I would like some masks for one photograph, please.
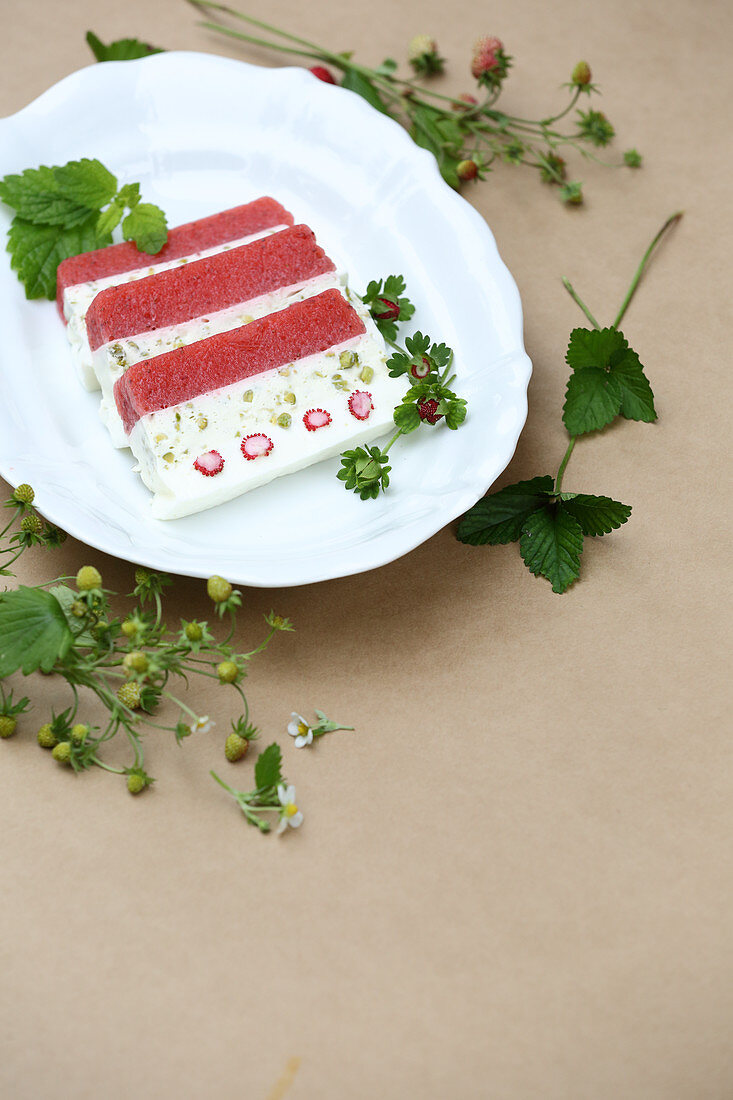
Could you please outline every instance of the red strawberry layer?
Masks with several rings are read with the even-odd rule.
[[[98,293],[86,314],[87,333],[92,351],[110,341],[177,324],[218,311],[335,270],[335,266],[316,242],[313,232],[306,225],[298,225],[238,247],[152,275],[137,281],[108,288]]]
[[[134,242],[124,242],[62,260],[57,272],[57,305],[63,317],[63,295],[66,288],[78,284],[132,271],[173,260],[254,234],[277,225],[292,225],[294,218],[277,201],[269,197],[263,197],[246,204],[170,229],[167,242],[159,252],[153,256],[138,250]]]
[[[257,374],[327,350],[335,345],[363,334],[366,328],[355,310],[335,288],[256,320],[242,327],[216,335],[133,365],[115,384],[114,395],[126,432],[130,432],[140,417],[189,400]]]

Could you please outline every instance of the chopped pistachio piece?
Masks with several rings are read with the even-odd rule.
[[[289,413],[281,413],[276,419],[276,423],[283,428],[290,428],[292,420]]]
[[[199,429],[203,431],[208,425],[208,418],[202,415],[197,420],[197,425]]]
[[[366,363],[362,368],[359,376],[361,381],[367,384],[371,382],[373,378],[374,374],[373,368]]]
[[[294,405],[296,402],[296,397],[294,393],[289,391],[284,394],[284,398],[285,402]]]
[[[243,401],[248,402],[253,402],[253,390],[249,389],[243,393]]]
[[[348,350],[343,350],[339,356],[339,364],[342,369],[348,369],[358,364],[359,360],[358,354]]]

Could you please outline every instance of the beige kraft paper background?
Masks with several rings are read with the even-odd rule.
[[[502,483],[555,471],[567,441],[561,421],[567,335],[583,319],[559,282],[568,275],[602,321],[611,322],[639,256],[667,215],[682,207],[686,217],[662,247],[623,325],[655,389],[659,420],[654,427],[628,423],[577,444],[563,487],[609,495],[633,505],[631,521],[611,537],[586,541],[581,581],[562,597],[527,572],[515,546],[467,549],[448,527],[404,559],[366,575],[299,589],[245,592],[240,641],[260,639],[261,615],[274,607],[298,626],[255,662],[247,687],[253,715],[267,740],[278,738],[307,819],[284,839],[257,835],[207,776],[213,766],[246,789],[253,767],[223,762],[222,743],[233,707],[223,689],[196,686],[196,705],[219,725],[181,747],[150,735],[147,759],[157,785],[134,801],[119,778],[96,771],[75,779],[36,747],[35,731],[62,698],[57,680],[37,677],[24,686],[35,705],[14,739],[0,744],[3,885],[0,906],[0,1094],[8,1100],[275,1100],[725,1100],[733,1095],[733,961],[731,948],[733,783],[730,710],[730,427],[732,10],[728,3],[681,0],[480,4],[374,0],[368,4],[248,0],[248,11],[372,63],[401,56],[414,32],[434,33],[450,62],[445,91],[468,90],[470,45],[479,33],[498,34],[516,61],[501,102],[513,113],[539,117],[565,104],[560,85],[580,58],[589,60],[618,135],[613,152],[636,145],[646,159],[638,173],[573,162],[587,189],[586,207],[568,211],[530,171],[504,166],[465,194],[487,220],[522,293],[527,348],[534,364],[527,424]],[[181,1],[4,2],[0,50],[0,116],[16,112],[62,76],[92,62],[83,36],[90,27],[105,41],[133,34],[170,49],[196,49],[279,65],[276,55],[228,42],[196,27],[196,13]],[[112,590],[130,592],[133,568],[68,540],[60,550],[25,555],[19,579],[32,584],[95,562]],[[355,727],[297,753],[284,727],[291,710],[317,707]],[[180,578],[166,603],[166,619],[212,617],[202,582]]]

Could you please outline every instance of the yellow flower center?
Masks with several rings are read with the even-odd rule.
[[[301,736],[307,735],[309,727],[302,721],[298,723],[298,731]]]
[[[285,817],[289,818],[294,816],[298,811],[298,806],[294,803],[288,803],[285,807],[283,812]]]

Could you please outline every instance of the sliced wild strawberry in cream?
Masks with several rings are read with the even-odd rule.
[[[371,392],[357,390],[352,393],[347,404],[352,415],[358,420],[364,421],[369,417],[374,407]]]
[[[268,436],[262,433],[256,433],[245,437],[241,444],[241,451],[246,460],[253,460],[259,457],[266,456],[273,450],[273,442]]]
[[[331,423],[332,419],[330,413],[325,410],[320,408],[308,410],[303,417],[303,422],[307,430],[311,432],[326,426]]]
[[[205,476],[214,476],[222,471],[224,467],[224,460],[220,453],[214,449],[198,456],[194,463],[195,469]]]

